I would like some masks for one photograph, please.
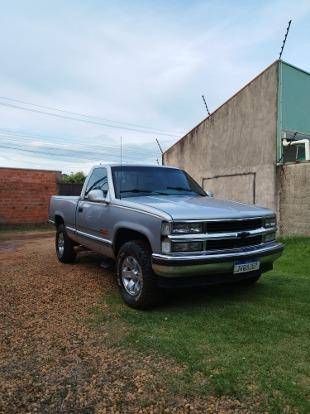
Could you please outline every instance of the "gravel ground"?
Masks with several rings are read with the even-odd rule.
[[[102,302],[102,295],[116,288],[112,273],[102,270],[99,266],[99,258],[91,254],[83,254],[75,265],[63,265],[58,262],[55,255],[53,237],[0,241],[0,409],[1,413],[194,413],[245,413],[256,411],[246,407],[237,400],[193,397],[172,394],[163,384],[166,372],[176,373],[183,369],[172,362],[152,356],[142,356],[131,350],[112,347],[108,340],[104,325],[95,330],[90,328],[85,321],[89,316],[89,308]],[[109,312],[108,305],[103,305],[104,311]]]

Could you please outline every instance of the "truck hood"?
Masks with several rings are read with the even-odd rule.
[[[262,207],[231,201],[227,201],[209,197],[199,196],[173,195],[167,196],[155,196],[150,196],[126,197],[126,200],[138,205],[142,208],[144,206],[148,206],[166,213],[170,215],[175,220],[200,220],[227,218],[231,219],[240,218],[264,216],[272,214],[274,213],[270,210]]]

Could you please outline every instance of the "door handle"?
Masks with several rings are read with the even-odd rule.
[[[78,207],[78,212],[83,212],[83,207]]]

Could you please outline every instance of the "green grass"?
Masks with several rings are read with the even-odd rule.
[[[197,292],[186,292],[170,295],[168,302],[151,311],[143,312],[131,310],[122,304],[117,294],[113,293],[108,299],[112,314],[102,314],[99,309],[93,309],[93,322],[98,325],[103,324],[110,328],[111,336],[115,336],[118,328],[122,328],[117,340],[118,345],[132,348],[143,353],[159,355],[169,357],[179,363],[185,364],[186,368],[181,377],[171,382],[170,386],[175,387],[176,391],[204,395],[212,394],[234,396],[241,399],[261,401],[260,409],[274,413],[295,412],[305,413],[310,411],[310,406],[307,400],[310,384],[310,362],[309,358],[310,342],[310,238],[292,238],[283,240],[285,247],[284,255],[276,262],[274,270],[265,274],[257,285],[247,288],[231,288],[209,289]],[[198,376],[200,381],[193,380]]]

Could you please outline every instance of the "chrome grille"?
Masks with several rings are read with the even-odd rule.
[[[207,240],[205,250],[209,250],[234,249],[235,248],[251,246],[257,245],[262,243],[262,236],[256,236],[252,237],[242,238],[229,239]]]
[[[277,227],[268,228],[264,227],[265,219],[261,217],[254,218],[219,220],[213,220],[201,222],[202,226],[202,232],[198,234],[184,234],[180,235],[172,234],[168,236],[172,243],[171,251],[175,252],[173,244],[180,242],[187,243],[190,247],[190,241],[191,242],[199,242],[201,246],[201,252],[233,250],[248,248],[261,245],[265,243],[265,238],[270,233],[275,233]],[[189,251],[194,251],[189,247]]]
[[[212,221],[204,223],[205,226],[204,231],[207,233],[234,232],[235,231],[244,231],[257,229],[263,227],[263,221],[260,217],[256,219],[233,220],[216,221]]]

